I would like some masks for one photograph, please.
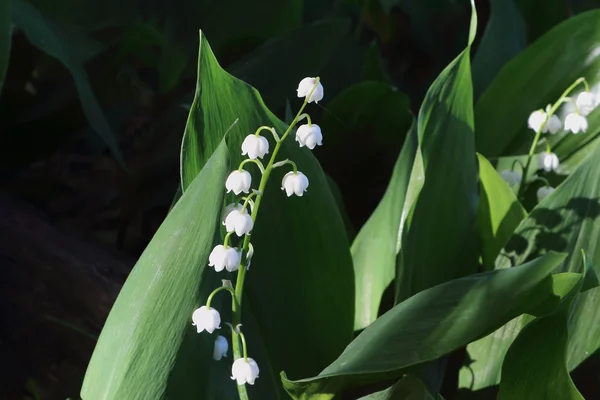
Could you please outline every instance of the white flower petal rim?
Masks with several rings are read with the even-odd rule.
[[[262,136],[258,136],[251,134],[246,137],[243,142],[241,147],[242,149],[242,155],[247,155],[251,159],[263,158],[269,151],[269,143],[267,139]]]
[[[317,86],[312,94],[308,99],[308,103],[313,102],[319,102],[324,96],[324,89],[321,83],[317,83],[316,78],[312,77],[306,77],[300,81],[297,90],[297,95],[299,98],[306,97],[309,95],[316,83]]]
[[[239,358],[235,360],[232,366],[232,374],[231,379],[236,380],[238,385],[242,385],[247,383],[253,385],[255,381],[259,376],[259,368],[256,362],[252,358],[248,357],[247,361],[243,358]]]
[[[209,262],[208,266],[214,267],[215,271],[219,272],[225,269],[230,272],[238,270],[240,265],[241,259],[241,251],[234,247],[227,247],[227,248],[222,245],[217,245],[212,251],[209,256]]]
[[[544,152],[540,153],[540,163],[542,167],[546,172],[555,171],[558,169],[560,163],[557,155],[551,152]]]
[[[209,333],[212,333],[216,329],[220,329],[221,318],[219,312],[215,309],[211,307],[210,309],[206,306],[202,306],[194,311],[192,315],[192,325],[196,326],[198,334],[199,333],[205,330]]]
[[[303,196],[304,193],[309,185],[308,179],[303,173],[299,171],[295,173],[293,171],[288,173],[283,177],[282,182],[282,190],[285,190],[287,196],[289,197],[293,194],[296,194],[298,196]]]
[[[588,124],[587,119],[583,116],[575,113],[571,113],[566,116],[564,125],[565,129],[570,131],[575,134],[581,132],[585,133],[588,128]]]
[[[253,220],[249,214],[240,210],[234,209],[226,216],[224,224],[226,228],[227,232],[234,232],[240,237],[244,235],[249,233],[253,228]]]
[[[236,170],[230,173],[226,181],[225,185],[228,193],[233,191],[235,195],[239,195],[242,192],[249,193],[251,185],[252,178],[249,172],[245,170],[240,171]]]
[[[321,146],[323,137],[320,127],[316,124],[304,124],[297,128],[295,140],[299,143],[300,147],[306,146],[311,150],[313,150],[317,144],[318,145]]]

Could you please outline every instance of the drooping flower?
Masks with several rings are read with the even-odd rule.
[[[558,157],[555,153],[549,152],[544,152],[540,153],[540,163],[542,166],[544,170],[548,172],[557,170],[559,166],[559,161]]]
[[[296,194],[298,196],[303,196],[303,193],[306,191],[309,184],[308,178],[302,173],[298,171],[299,172],[294,173],[293,171],[288,173],[283,177],[282,184],[282,190],[284,190],[289,198],[292,194]]]
[[[229,348],[227,339],[224,336],[218,335],[216,339],[214,344],[213,355],[213,359],[218,361],[222,359],[222,357],[227,356],[227,352]]]
[[[316,83],[316,78],[308,77],[301,80],[297,89],[297,96],[301,98],[303,97],[307,97],[310,93]],[[324,89],[320,81],[312,94],[308,100],[309,103],[314,101],[318,103],[323,98],[324,94]]]
[[[246,383],[253,385],[255,381],[259,374],[259,368],[257,364],[253,359],[248,357],[247,361],[243,358],[239,358],[235,360],[232,366],[232,375],[231,379],[235,379],[238,385],[242,385]]]
[[[269,151],[269,143],[267,139],[262,136],[258,136],[251,134],[246,137],[243,142],[241,147],[242,149],[242,156],[247,154],[250,159],[263,158]]]
[[[537,196],[538,202],[540,202],[545,198],[551,194],[555,191],[555,188],[548,186],[542,186],[544,187],[540,187],[537,191]]]
[[[232,190],[236,196],[237,195],[242,192],[247,193],[249,192],[251,186],[251,182],[252,178],[249,172],[245,170],[240,171],[236,170],[229,174],[225,184],[228,193]]]
[[[231,232],[235,231],[236,234],[241,237],[242,236],[249,233],[253,227],[253,221],[251,217],[247,212],[236,209],[234,209],[226,216],[224,226],[225,224],[227,232]]]
[[[233,247],[227,247],[227,248],[222,245],[217,245],[212,251],[209,256],[209,264],[207,265],[214,267],[216,272],[219,272],[226,268],[230,272],[238,270],[240,265],[241,257],[241,251]]]
[[[540,131],[541,127],[547,119],[547,113],[540,109],[535,111],[531,113],[528,119],[528,127],[532,129],[532,130],[536,132]]]
[[[549,133],[554,134],[558,132],[562,128],[562,124],[560,118],[554,114],[548,118],[551,108],[551,106],[547,106],[546,110],[537,110],[530,114],[528,121],[528,127],[537,132],[542,129],[541,133]]]
[[[220,327],[221,320],[219,312],[213,308],[207,308],[206,306],[202,306],[194,311],[192,317],[193,325],[197,327],[197,332],[199,333],[205,330],[209,333],[212,333],[215,329],[219,329]]]
[[[240,211],[242,210],[243,206],[241,203],[231,203],[226,206],[221,216],[221,221],[225,226],[225,220],[227,216],[228,216],[230,212],[236,209]]]
[[[588,124],[587,119],[583,116],[579,115],[575,113],[570,113],[565,119],[565,129],[571,131],[575,134],[579,132],[586,132],[588,128]]]
[[[516,170],[511,170],[505,169],[500,172],[500,176],[508,183],[508,185],[512,187],[520,183],[522,179],[522,173]]]
[[[576,101],[577,108],[581,116],[587,116],[596,106],[596,100],[594,95],[590,92],[584,91],[577,96]]]
[[[317,145],[322,146],[322,133],[320,127],[316,124],[312,124],[310,125],[306,124],[299,126],[296,132],[296,136],[295,140],[299,142],[300,147],[305,146],[312,150]]]
[[[562,123],[560,119],[557,115],[554,114],[550,116],[550,117],[544,126],[542,133],[546,133],[555,134],[561,130],[562,128]]]

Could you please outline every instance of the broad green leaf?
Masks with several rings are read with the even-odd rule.
[[[331,362],[351,339],[354,313],[354,283],[350,251],[343,222],[326,178],[317,161],[308,149],[298,147],[292,136],[284,142],[278,159],[291,158],[309,179],[310,185],[304,196],[287,198],[281,190],[281,179],[288,169],[283,167],[274,171],[267,186],[252,236],[252,241],[255,251],[244,289],[244,306],[252,309],[261,333],[262,344],[266,349],[274,371],[286,370],[296,376],[314,374]],[[201,34],[197,88],[182,146],[182,184],[185,192],[189,183],[200,170],[234,120],[240,120],[227,134],[234,169],[242,159],[240,142],[262,125],[274,126],[281,135],[288,127],[265,107],[258,92],[254,88],[230,75],[219,66],[205,37]],[[259,176],[255,166],[249,164],[247,168],[253,173],[253,181],[257,183]],[[289,88],[290,94],[295,94],[295,85]],[[265,385],[264,381],[258,380],[255,386]],[[305,110],[310,113],[313,108],[312,104]],[[221,190],[225,190],[223,181]]]
[[[597,161],[600,156],[600,147],[596,147],[588,157],[556,190],[553,194],[542,201],[519,226],[496,261],[496,268],[504,268],[519,264],[551,250],[564,252],[569,254],[559,271],[574,271],[582,262],[582,248],[589,257],[589,264],[594,265],[596,276],[600,270],[600,247],[597,239],[600,234],[600,168]],[[569,371],[574,368],[590,355],[600,348],[600,315],[596,311],[600,306],[600,290],[596,288],[580,294],[574,303],[569,328],[570,335],[567,356]],[[499,380],[500,366],[508,348],[524,324],[517,320],[509,327],[469,345],[468,349],[471,359],[476,360],[471,367],[475,381],[461,379],[461,386],[468,386],[477,389],[497,384]]]
[[[486,158],[478,153],[480,185],[480,198],[477,211],[477,228],[481,250],[481,255],[484,267],[489,270],[494,268],[494,262],[500,251],[511,237],[515,229],[527,214],[511,189],[496,171]]]
[[[357,400],[438,400],[443,398],[440,395],[434,396],[429,393],[426,386],[417,378],[411,375],[407,375],[391,387],[385,390],[381,391],[362,397]]]
[[[229,169],[227,148],[223,140],[217,150],[171,211],[134,267],[119,295],[104,326],[88,367],[81,393],[84,400],[161,399],[169,398],[184,399],[202,398],[205,391],[215,335],[197,334],[191,323],[192,312],[206,301],[207,294],[218,285],[219,277],[206,266],[209,254],[213,246],[222,205],[223,192],[222,188]]]
[[[24,32],[27,38],[32,44],[51,56],[57,59],[70,71],[73,76],[83,110],[89,124],[100,136],[110,149],[119,163],[124,166],[122,155],[116,138],[101,107],[96,98],[84,68],[84,63],[94,54],[98,52],[99,45],[95,43],[80,32],[75,36],[73,31],[68,31],[62,26],[54,23],[48,19],[30,4],[22,0],[11,0],[11,9],[13,20]]]
[[[526,38],[525,24],[519,11],[512,0],[490,0],[491,12],[490,18],[487,23],[485,32],[477,48],[472,67],[473,73],[474,98],[477,99],[485,90],[497,74],[506,63],[525,48]]]
[[[500,72],[478,101],[475,108],[475,118],[477,151],[490,158],[506,155],[526,154],[535,134],[527,126],[527,120],[530,113],[555,101],[565,89],[581,76],[589,78],[590,84],[596,83],[600,65],[600,9],[578,15],[558,25],[509,62]]]
[[[356,288],[354,330],[364,329],[377,318],[382,295],[395,277],[396,256],[399,250],[400,238],[406,216],[416,197],[407,196],[412,169],[416,154],[417,146],[416,129],[411,129],[400,154],[396,162],[390,183],[381,201],[372,215],[359,232],[351,247],[354,265]]]
[[[297,96],[294,91],[301,79],[307,76],[317,76],[330,58],[333,51],[348,31],[350,27],[349,21],[344,19],[333,19],[302,26],[282,36],[270,40],[231,66],[228,70],[231,74],[249,83],[258,90],[267,106],[274,109],[280,108],[285,104],[285,100]]]
[[[477,241],[475,223],[477,205],[476,164],[473,124],[472,87],[470,68],[470,45],[444,70],[434,82],[425,97],[419,113],[417,126],[420,161],[424,180],[407,227],[403,232],[402,245],[396,272],[396,302],[400,302],[418,292],[443,282],[475,272],[477,263]],[[471,30],[471,40],[476,28],[476,17],[474,9]]]
[[[161,92],[166,93],[175,87],[181,80],[185,71],[189,61],[193,59],[192,54],[195,47],[193,40],[194,36],[186,35],[187,32],[182,32],[182,27],[178,25],[178,22],[175,16],[171,15],[165,21],[164,35],[163,33],[160,55],[158,64],[159,80],[159,85]]]
[[[0,0],[0,94],[1,94],[7,69],[9,64],[12,36],[12,34],[10,4],[10,0]]]
[[[558,276],[548,276],[565,258],[565,254],[549,253],[519,267],[476,274],[450,281],[420,292],[396,306],[380,317],[362,332],[335,361],[315,377],[290,382],[284,374],[282,378],[287,392],[295,399],[330,399],[343,388],[400,376],[408,368],[437,359],[474,340],[496,329],[520,314],[534,311],[554,297],[561,298],[573,287],[554,286],[553,282]],[[556,287],[562,291],[557,294]]]

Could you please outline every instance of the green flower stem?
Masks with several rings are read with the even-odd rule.
[[[239,166],[238,171],[241,172],[245,164],[251,162],[256,164],[261,172],[262,173],[264,174],[265,170],[265,169],[262,163],[257,159],[247,159],[243,161],[242,161]]]
[[[305,118],[306,118],[308,122],[308,126],[310,126],[312,125],[312,121],[310,117],[307,113],[303,113],[305,114],[300,115],[298,119],[298,121],[300,121]]]
[[[251,215],[252,219],[255,223],[267,182],[273,169],[273,165],[275,161],[282,144],[298,121],[302,113],[319,82],[319,78],[316,78],[316,82],[311,91],[306,97],[300,109],[281,138],[276,144],[271,156],[269,162],[262,175],[253,209]],[[237,326],[241,324],[243,291],[246,271],[247,271],[247,262],[242,262],[238,271],[235,288],[234,301],[231,303],[237,304],[233,306],[232,325]],[[232,344],[234,356],[234,360],[242,357],[243,353],[240,344],[240,335],[232,329]],[[239,394],[241,400],[248,400],[248,396],[245,385],[237,385]],[[245,235],[242,254],[247,254],[250,242],[250,235]],[[244,345],[244,353],[247,347]]]
[[[214,296],[219,292],[223,290],[225,290],[229,291],[235,301],[235,292],[234,289],[230,286],[222,286],[212,291],[207,300],[206,305],[207,309],[211,309],[210,305]],[[236,302],[234,301],[233,301],[234,304]],[[233,307],[236,308],[238,307]]]
[[[223,246],[226,248],[230,247],[229,246],[229,242],[231,235],[235,232],[233,231],[231,232],[229,232],[225,235],[224,242]]]
[[[553,105],[548,113],[544,122],[536,133],[535,137],[530,149],[520,185],[519,186],[518,197],[521,201],[523,198],[528,169],[529,169],[533,156],[538,144],[541,134],[546,124],[554,113],[555,113],[560,105],[565,102],[567,97],[574,88],[581,83],[584,83],[587,92],[589,90],[589,86],[585,78],[580,77],[570,86],[565,90],[558,100]]]
[[[278,136],[274,127],[262,126],[258,128],[255,133],[255,136],[259,136],[259,133],[263,130],[269,130],[272,134],[276,142],[279,142],[280,140],[279,136]]]

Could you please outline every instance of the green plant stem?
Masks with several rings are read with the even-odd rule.
[[[274,166],[275,161],[282,144],[294,127],[307,104],[309,99],[317,85],[315,85],[310,93],[306,96],[303,104],[298,112],[279,141],[276,144],[268,164],[263,172],[259,186],[255,202],[251,215],[252,219],[255,223],[267,183]],[[243,291],[246,271],[247,271],[247,262],[243,262],[240,266],[236,280],[234,301],[232,301],[233,307],[232,309],[233,313],[232,319],[234,328],[241,324]],[[234,360],[238,359],[244,356],[240,344],[240,335],[232,328],[232,344],[234,356]],[[245,385],[237,385],[239,395],[241,400],[249,400]],[[250,235],[245,235],[243,245],[242,254],[247,254],[250,242]]]

